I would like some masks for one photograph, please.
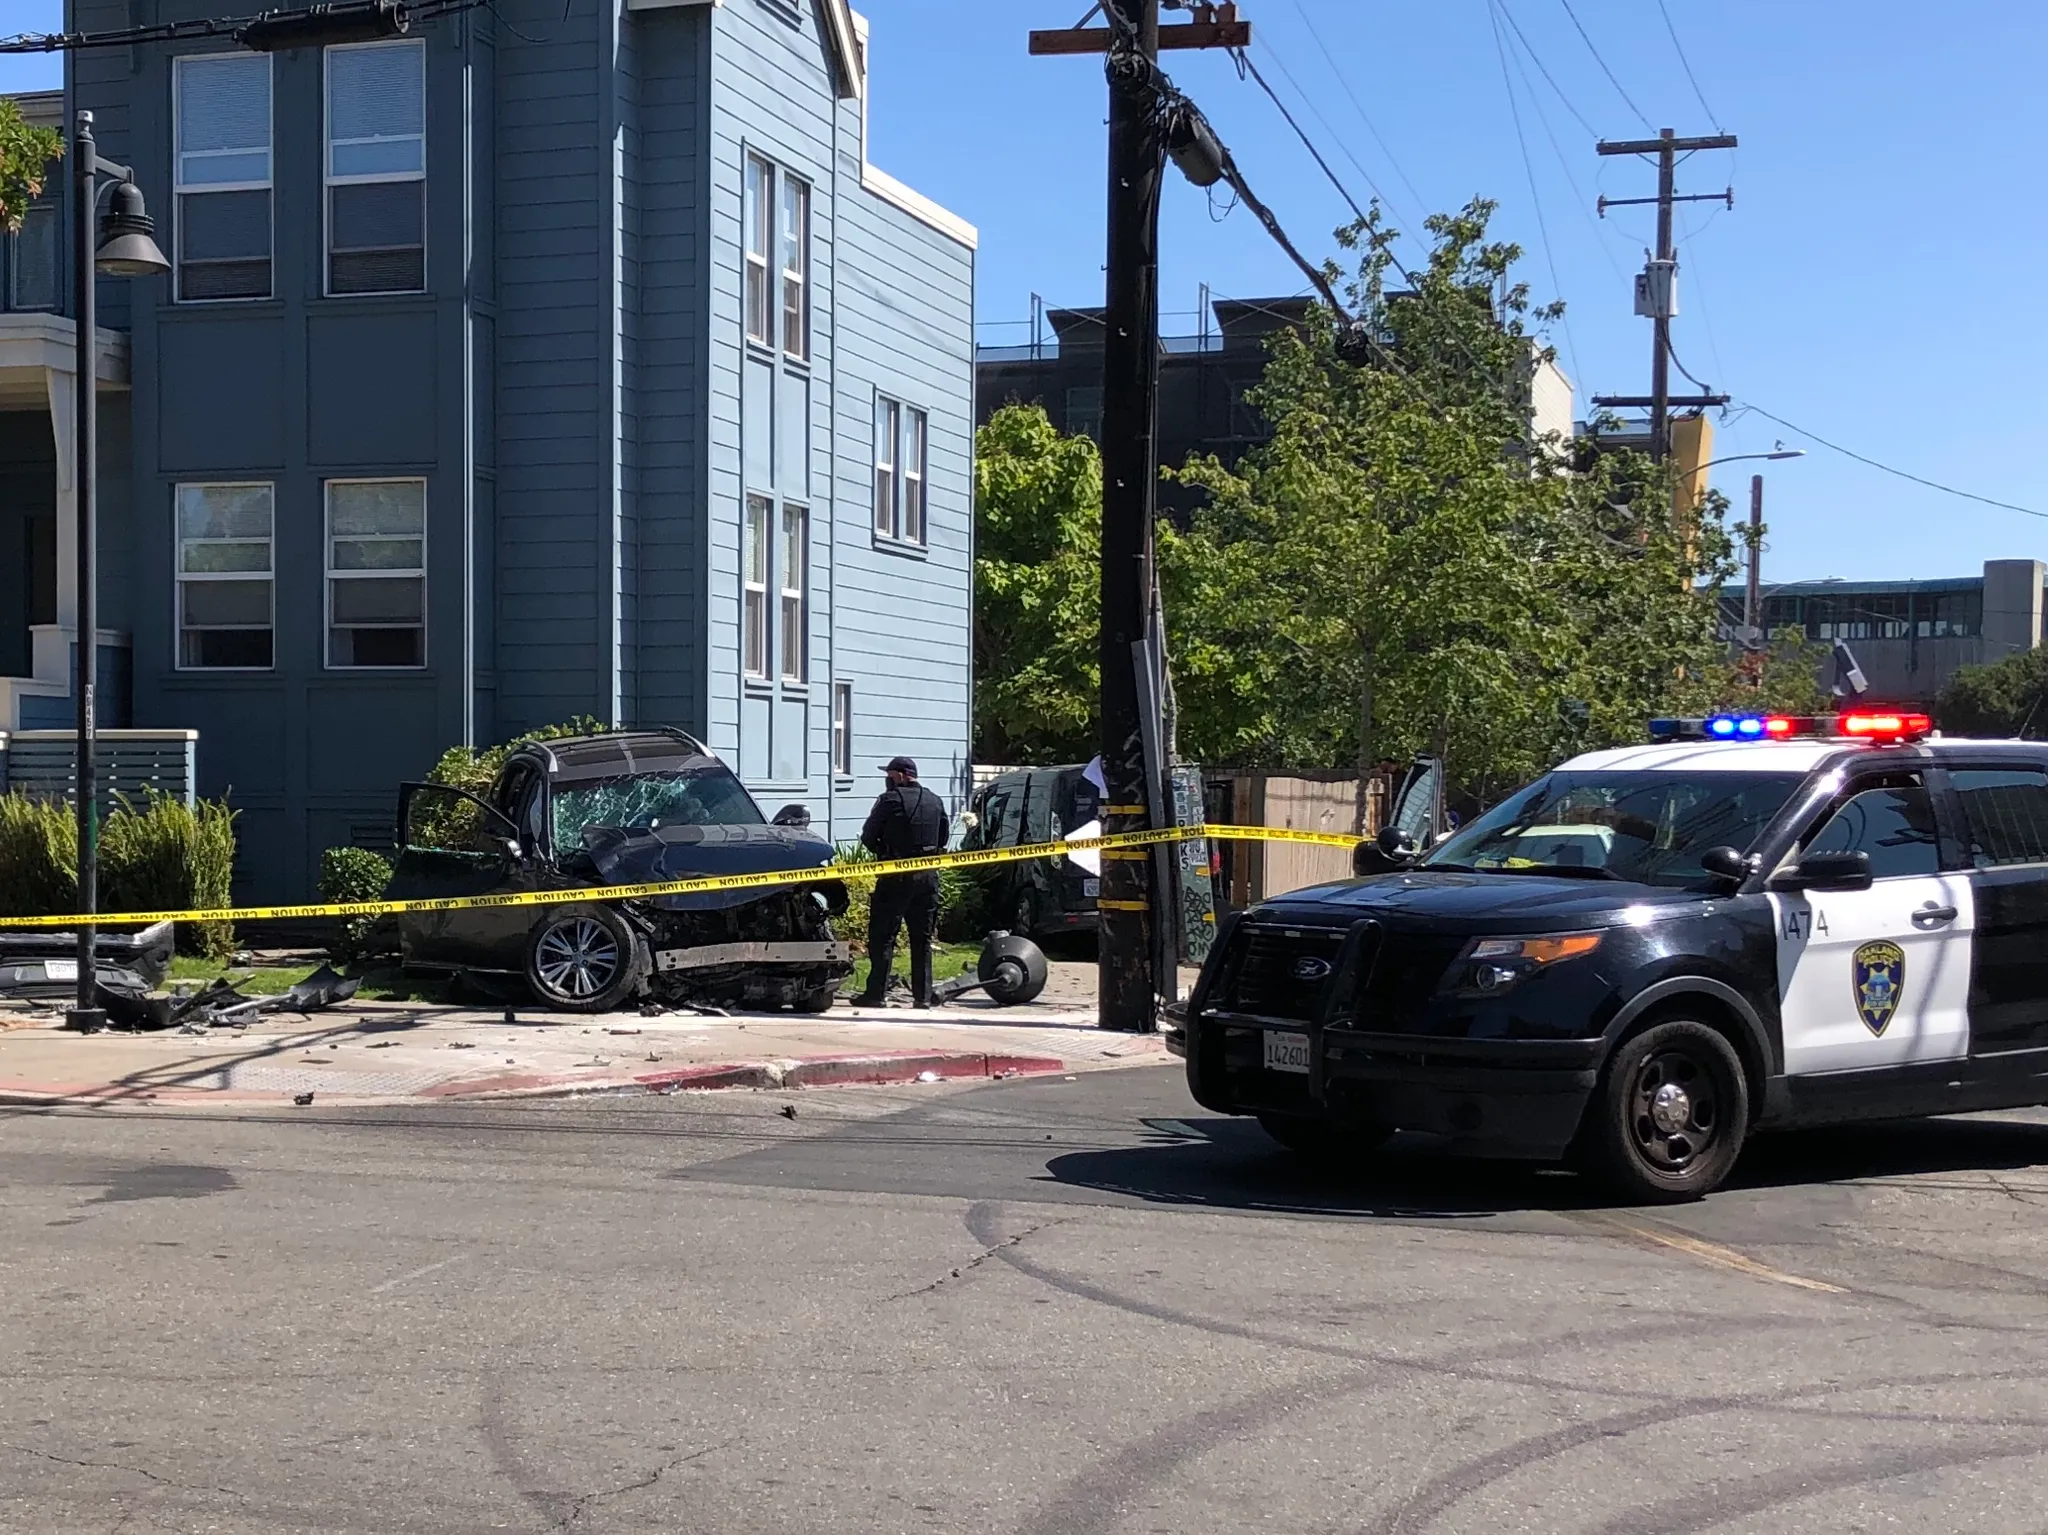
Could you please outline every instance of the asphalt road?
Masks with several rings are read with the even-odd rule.
[[[1696,1207],[1653,1213],[1604,1208],[1573,1178],[1397,1151],[1356,1177],[1310,1175],[1245,1125],[1196,1111],[1170,1069],[983,1086],[264,1116],[140,1111],[0,1115],[0,1531],[257,1532],[1016,1532],[1020,1535],[1276,1533],[2048,1530],[2048,1126],[2008,1117],[1807,1136],[1759,1146],[1737,1187]]]

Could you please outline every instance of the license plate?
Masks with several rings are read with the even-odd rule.
[[[1264,1067],[1269,1070],[1302,1074],[1308,1074],[1310,1070],[1309,1040],[1306,1034],[1288,1031],[1269,1030],[1264,1033]]]
[[[1099,879],[1092,878],[1083,880],[1083,895],[1087,898],[1098,898],[1100,883]]]
[[[50,982],[76,981],[78,977],[78,966],[76,960],[66,959],[48,959],[44,961],[45,978]]]

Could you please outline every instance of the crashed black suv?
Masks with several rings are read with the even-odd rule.
[[[558,1008],[595,1013],[652,994],[662,1000],[774,1006],[823,1013],[852,969],[850,949],[835,937],[828,920],[848,906],[844,883],[829,877],[782,886],[605,902],[575,899],[578,890],[758,871],[830,867],[834,853],[801,806],[786,806],[770,824],[739,779],[702,744],[678,730],[620,732],[528,743],[514,751],[483,798],[440,783],[402,785],[391,899],[422,899],[561,889],[563,903],[402,914],[398,920],[405,967],[412,972],[521,976],[537,998]]]

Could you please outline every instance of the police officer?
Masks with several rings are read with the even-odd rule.
[[[884,876],[874,882],[868,936],[870,974],[865,991],[854,999],[854,1006],[884,1006],[897,929],[907,921],[914,1007],[930,1007],[932,986],[931,946],[937,916],[939,881],[936,871]],[[949,818],[940,799],[918,783],[916,762],[907,756],[896,756],[885,767],[888,788],[876,799],[861,834],[862,845],[884,861],[940,852],[947,842]]]

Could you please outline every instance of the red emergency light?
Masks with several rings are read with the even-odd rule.
[[[1927,714],[1895,711],[1850,711],[1840,714],[1837,723],[1837,732],[1843,736],[1886,741],[1918,740],[1932,731],[1932,720]]]

